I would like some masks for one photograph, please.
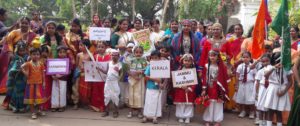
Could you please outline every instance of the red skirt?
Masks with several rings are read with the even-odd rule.
[[[89,105],[90,103],[91,90],[91,86],[90,83],[86,82],[85,83],[85,78],[84,76],[80,76],[79,81],[79,99],[81,104],[85,105]]]
[[[96,83],[91,83],[91,101],[90,105],[93,110],[103,112],[105,108],[104,99],[104,87],[105,83],[103,82],[98,82]]]
[[[2,51],[0,55],[0,62],[1,60],[0,64],[1,68],[0,66],[0,94],[6,93],[6,85],[8,77],[8,73],[9,57],[8,52]]]
[[[49,110],[51,107],[51,100],[52,86],[52,77],[50,75],[46,75],[45,78],[45,87],[44,94],[46,101],[42,106],[43,110]]]

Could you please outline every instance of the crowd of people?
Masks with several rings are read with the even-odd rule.
[[[103,27],[110,28],[112,33],[110,41],[95,41],[89,40],[89,31],[83,31],[80,19],[73,19],[70,23],[70,29],[53,21],[42,21],[39,12],[32,12],[32,18],[22,17],[12,27],[5,27],[4,22],[7,18],[7,11],[0,7],[0,36],[2,48],[0,58],[1,73],[0,78],[0,93],[7,93],[2,105],[6,109],[16,113],[23,113],[28,111],[32,112],[32,120],[48,111],[57,112],[63,112],[69,104],[75,110],[81,108],[88,108],[97,112],[102,112],[102,117],[109,116],[110,112],[116,119],[119,115],[119,110],[126,107],[130,108],[127,117],[132,119],[135,115],[144,123],[151,120],[155,125],[164,115],[163,111],[168,107],[175,105],[176,109],[175,115],[180,123],[190,123],[195,111],[200,111],[200,106],[204,106],[202,116],[206,126],[220,126],[224,118],[224,110],[239,112],[238,117],[245,118],[247,114],[250,119],[254,119],[256,125],[263,126],[272,126],[273,119],[276,115],[277,126],[283,126],[282,112],[290,110],[289,125],[294,126],[299,125],[299,93],[300,79],[299,70],[300,58],[298,53],[300,41],[299,34],[299,29],[296,25],[290,29],[292,43],[291,47],[294,69],[289,71],[283,71],[280,62],[281,42],[280,37],[265,41],[265,53],[258,59],[252,59],[251,55],[252,47],[252,31],[247,32],[249,36],[245,37],[242,24],[233,24],[225,35],[221,23],[214,23],[204,24],[196,20],[186,19],[180,22],[176,20],[171,20],[168,27],[165,31],[160,29],[160,20],[143,20],[137,19],[131,22],[127,19],[120,19],[116,26],[112,25],[117,20],[105,19],[100,20],[99,15],[93,15],[91,27]],[[172,78],[150,78],[150,61],[158,61],[161,60],[169,60],[171,64],[171,71],[196,68],[198,83],[191,86],[173,87]],[[84,63],[93,59],[97,62],[108,62],[108,70],[96,66],[96,70],[107,75],[105,82],[89,82],[85,81]],[[67,75],[46,75],[47,59],[58,59],[67,57],[70,61],[69,69],[71,72]],[[135,39],[132,33],[149,28],[151,45],[149,52],[145,52],[143,47]],[[288,92],[292,86],[295,90],[292,97]],[[88,54],[92,52],[93,58]]]

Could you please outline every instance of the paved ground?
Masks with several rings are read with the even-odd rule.
[[[106,118],[101,117],[101,113],[93,112],[87,109],[71,110],[69,107],[66,111],[61,113],[57,112],[47,112],[47,115],[40,118],[36,120],[32,120],[30,113],[19,114],[15,114],[10,111],[0,109],[0,126],[149,126],[154,124],[150,123],[142,124],[139,119],[135,118],[130,119],[126,118],[127,113],[129,109],[124,109],[120,110],[120,114],[119,118],[106,117]],[[254,121],[246,118],[244,119],[237,118],[237,114],[229,113],[225,113],[225,118],[223,122],[222,121],[222,126],[254,126],[253,122]],[[176,108],[172,107],[168,111],[164,112],[164,117],[161,119],[159,119],[159,124],[156,126],[179,126],[184,125],[177,122],[174,112]],[[191,120],[193,121],[187,126],[202,126],[203,124],[202,118],[201,114],[195,113],[195,117]],[[0,95],[0,102],[2,102],[4,97]]]

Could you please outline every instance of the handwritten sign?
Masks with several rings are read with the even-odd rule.
[[[148,29],[144,29],[146,30],[142,30],[135,32],[133,32],[133,36],[135,40],[139,43],[139,45],[143,47],[145,52],[149,51],[151,47],[150,34],[150,30]]]
[[[192,85],[196,85],[198,83],[196,70],[195,68],[193,69],[187,69],[175,71],[172,71],[172,77],[173,83],[173,87],[179,87]]]
[[[47,75],[51,75],[58,74],[65,75],[69,74],[69,59],[67,58],[64,58],[60,59],[48,59],[47,62]]]
[[[158,61],[150,61],[150,77],[153,78],[170,78],[170,61],[168,60],[160,60]]]
[[[89,39],[92,40],[106,41],[110,41],[111,35],[111,30],[110,28],[94,27],[89,27]]]
[[[85,77],[85,81],[90,82],[105,82],[107,76],[104,72],[103,74],[102,72],[97,70],[96,67],[100,67],[99,68],[104,70],[105,72],[108,68],[108,62],[99,62],[85,61],[84,63]]]

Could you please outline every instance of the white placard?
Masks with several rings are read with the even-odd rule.
[[[150,77],[153,78],[170,78],[170,61],[168,60],[160,60],[158,61],[150,61]]]
[[[193,85],[199,84],[198,83],[196,69],[194,68],[192,69],[187,69],[175,71],[172,71],[172,77],[173,83],[173,87],[179,87]]]
[[[69,60],[68,58],[65,58],[61,59],[48,59],[47,62],[47,75],[51,75],[58,74],[66,75],[69,74]]]
[[[106,41],[110,41],[111,37],[111,30],[110,28],[96,27],[89,27],[89,39],[91,40]]]
[[[90,82],[105,82],[107,76],[104,72],[103,74],[102,72],[97,70],[96,67],[100,67],[99,68],[104,70],[107,71],[108,67],[108,62],[99,62],[85,61],[84,63],[85,77],[85,81]]]

